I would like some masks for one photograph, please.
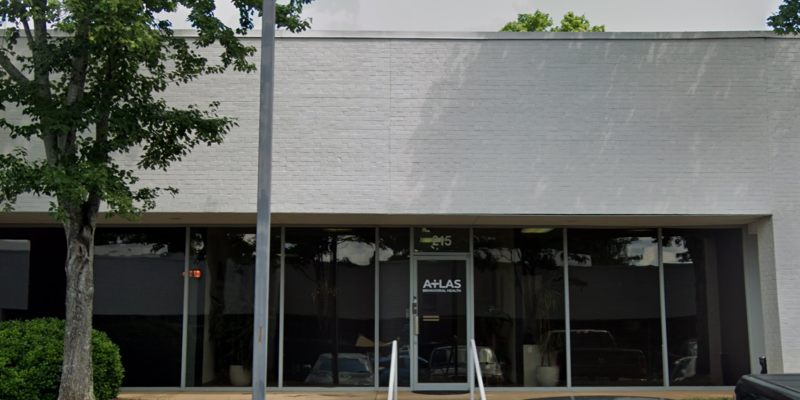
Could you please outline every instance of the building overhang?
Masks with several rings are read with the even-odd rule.
[[[644,215],[536,215],[446,214],[364,214],[351,213],[335,214],[312,213],[272,213],[272,221],[273,225],[318,226],[344,225],[351,226],[463,226],[488,227],[551,226],[596,227],[699,227],[744,226],[770,215],[691,215],[687,214],[671,215],[648,214]],[[139,221],[128,221],[118,217],[106,218],[101,214],[98,220],[98,226],[219,226],[256,225],[256,213],[162,213],[152,212],[145,214]],[[38,226],[59,225],[47,213],[20,212],[0,214],[0,225],[13,226]]]

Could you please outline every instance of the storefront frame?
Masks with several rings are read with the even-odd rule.
[[[186,385],[188,318],[190,253],[188,252],[191,228],[209,227],[205,225],[185,225],[186,245],[184,267],[183,326],[181,356],[181,387],[126,387],[124,391],[196,391],[200,392],[215,391],[249,391],[248,387],[191,387]],[[292,391],[296,392],[337,391],[379,391],[381,387],[377,379],[372,387],[309,387],[287,386],[283,385],[283,361],[285,286],[285,259],[281,256],[280,274],[281,274],[279,306],[279,321],[278,338],[279,342],[278,375],[278,386],[267,387],[267,391]],[[571,380],[570,358],[568,356],[567,375],[567,387],[489,387],[487,391],[573,391],[625,391],[658,390],[718,390],[727,386],[690,387],[682,386],[670,386],[669,379],[665,377],[663,386],[617,387],[573,387]],[[763,318],[758,307],[753,307],[750,288],[760,286],[760,282],[754,282],[748,264],[758,259],[748,241],[743,239],[742,246],[744,254],[747,307],[748,331],[763,330]],[[667,349],[664,280],[663,243],[659,242],[659,272],[662,340],[664,348]],[[460,228],[469,228],[470,253],[432,253],[438,256],[458,255],[467,257],[470,273],[474,267],[473,254],[474,228],[500,228],[511,229],[520,227],[506,226],[482,226],[478,227],[456,226]],[[374,334],[378,337],[380,326],[379,322],[380,298],[378,290],[380,281],[379,257],[375,257],[375,319]],[[414,256],[430,256],[431,253],[413,253],[414,235],[414,226],[382,226],[374,228],[376,243],[380,240],[380,228],[409,228],[412,250],[410,255],[413,264]],[[285,252],[286,228],[329,228],[337,226],[277,225],[271,228],[280,228],[281,236],[281,251]],[[568,254],[568,229],[602,229],[611,227],[586,226],[557,227],[563,231],[564,255]],[[569,287],[565,282],[566,331],[570,329]],[[756,337],[750,335],[750,357],[756,359],[760,354],[756,353],[759,349],[753,346],[764,336]],[[716,226],[712,227],[690,227],[685,229],[739,228],[742,232],[743,238],[747,239],[748,235],[746,227],[736,226]],[[471,277],[469,291],[470,305],[473,309],[474,287]],[[215,226],[215,228],[253,228],[249,225]],[[468,318],[470,334],[474,337],[474,318]],[[162,225],[147,225],[136,227],[154,229],[167,227]],[[665,350],[661,366],[667,371],[668,363]],[[569,262],[564,262],[565,276],[569,277]],[[130,227],[125,225],[119,226],[105,225],[101,228]],[[662,228],[655,228],[659,237],[662,237]],[[569,339],[567,339],[567,352],[571,351]],[[377,356],[375,362],[375,370],[379,369]],[[355,227],[351,225],[336,225],[340,227]],[[409,391],[414,388],[401,388],[400,390]],[[378,345],[376,340],[375,348],[377,353]]]
[[[444,258],[451,257],[466,256],[471,279],[468,295],[471,318],[468,318],[470,336],[475,338],[474,323],[474,277],[473,248],[475,228],[493,228],[510,229],[521,228],[517,226],[473,226],[443,225],[429,226],[439,228],[469,228],[470,252],[434,253],[414,253],[414,229],[419,225],[386,225],[375,227],[376,244],[380,239],[380,228],[408,228],[410,232],[410,258],[413,266],[417,257],[437,256]],[[486,391],[505,392],[534,391],[549,392],[566,391],[570,392],[591,391],[683,390],[718,390],[728,386],[670,386],[668,375],[664,379],[664,384],[660,386],[639,386],[581,387],[572,385],[571,357],[567,357],[567,387],[488,387]],[[303,392],[334,391],[338,392],[357,391],[373,391],[383,389],[377,380],[372,387],[319,387],[285,386],[283,376],[284,354],[284,320],[285,258],[281,257],[280,309],[279,346],[279,377],[278,386],[267,387],[267,391],[286,391]],[[668,374],[668,352],[664,277],[663,244],[660,240],[658,245],[659,275],[659,293],[661,317],[661,332],[664,351],[661,361],[663,370]],[[573,229],[642,229],[640,226],[623,227],[613,226],[563,226],[554,228],[562,230],[564,255],[568,255],[568,230]],[[364,225],[336,225],[288,225],[272,226],[281,228],[281,250],[285,251],[286,228],[346,228],[364,227]],[[380,301],[379,290],[380,276],[379,259],[375,256],[375,338],[379,337],[379,319]],[[570,331],[569,286],[567,282],[569,275],[569,262],[565,262],[565,330]],[[248,388],[232,387],[190,387],[182,386],[179,390],[226,391],[240,391]],[[755,323],[747,329],[764,329],[757,323],[763,320],[760,315],[751,315],[752,308],[748,295],[747,304],[748,320]],[[713,226],[689,227],[684,229],[722,229],[739,228],[746,239],[746,226]],[[750,357],[758,358],[752,345],[755,338],[751,338]],[[748,246],[743,241],[744,260],[748,258]],[[411,387],[400,387],[400,391],[425,390]],[[571,343],[567,334],[567,353],[571,353]],[[658,236],[662,237],[662,227],[654,228]],[[749,286],[754,283],[746,275],[745,281]],[[409,302],[413,296],[413,289],[409,287]],[[378,371],[378,360],[376,356],[374,368]],[[378,354],[378,344],[376,340],[375,353]],[[132,391],[146,388],[126,388]],[[414,267],[410,270],[412,282]],[[416,373],[416,368],[412,368],[412,374]]]

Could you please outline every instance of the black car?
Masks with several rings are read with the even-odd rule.
[[[743,376],[738,382],[735,389],[735,400],[800,400],[800,374],[756,374]]]

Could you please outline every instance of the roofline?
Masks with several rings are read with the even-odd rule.
[[[693,40],[716,39],[800,39],[798,35],[779,35],[771,31],[728,31],[706,32],[450,32],[414,31],[338,31],[310,30],[298,33],[293,33],[282,29],[275,31],[275,37],[279,39],[396,39],[419,40]],[[193,29],[174,29],[175,36],[184,37],[197,37],[197,31]],[[251,38],[261,38],[261,30],[249,31],[246,37]],[[57,32],[50,32],[55,36],[62,36]],[[0,28],[0,36],[6,30]]]
[[[409,31],[329,31],[313,29],[295,34],[285,30],[276,30],[276,37],[283,39],[401,39],[424,40],[428,39],[443,40],[691,40],[714,39],[750,39],[754,38],[771,39],[784,39],[797,38],[793,35],[780,36],[771,31],[729,31],[707,32],[441,32],[421,31],[417,32]],[[195,36],[195,32],[191,30],[181,30],[179,34],[189,36]],[[261,37],[260,31],[254,31],[248,36]]]
[[[395,39],[418,40],[694,40],[717,39],[800,39],[798,35],[778,35],[771,31],[720,31],[698,32],[445,32],[423,31],[337,31],[313,30],[295,33],[284,30],[276,30],[276,38],[283,39]],[[197,36],[197,31],[193,29],[174,29],[175,36],[191,38]],[[261,38],[261,30],[249,31],[247,38]],[[56,36],[60,36],[58,32],[51,32]],[[5,30],[0,29],[0,36]]]

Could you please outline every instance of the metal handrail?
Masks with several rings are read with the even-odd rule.
[[[387,400],[397,400],[398,390],[398,344],[396,340],[392,342],[392,350],[390,366],[389,385],[388,387]]]
[[[471,339],[470,342],[471,347],[472,361],[475,372],[475,377],[477,378],[480,394],[480,400],[486,400],[485,390],[481,371],[479,358],[478,356],[476,343],[474,339]],[[474,384],[470,384],[470,399],[474,399]]]

